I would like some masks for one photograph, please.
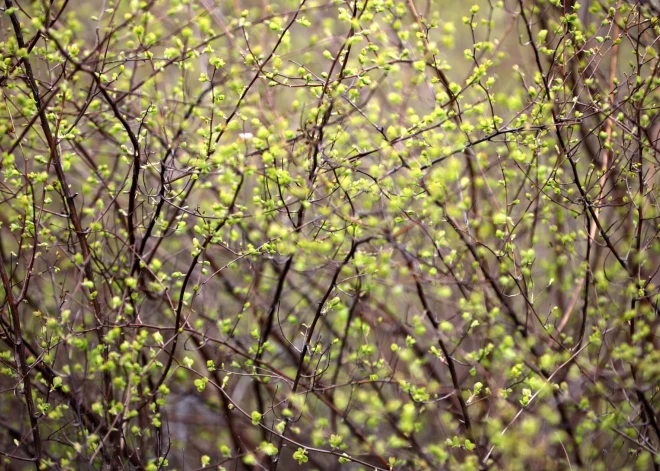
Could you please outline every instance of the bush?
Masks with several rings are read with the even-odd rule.
[[[280,469],[475,470],[660,469],[658,310],[660,253],[659,156],[660,26],[652,2],[548,0],[483,1],[476,5],[440,0],[300,0],[214,2],[210,0],[52,1],[4,0],[0,71],[0,172],[0,271],[3,295],[0,316],[0,454],[11,469]]]

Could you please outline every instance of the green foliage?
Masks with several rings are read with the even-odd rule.
[[[301,448],[297,448],[299,449],[295,453],[294,451],[293,457],[300,465],[307,462],[309,460],[307,455],[307,451]]]
[[[242,0],[4,1],[0,48],[0,281],[0,453],[10,469],[193,469],[300,469],[454,470],[656,469],[660,464],[658,311],[660,266],[660,29],[657,0],[520,0],[472,2],[393,0]]]

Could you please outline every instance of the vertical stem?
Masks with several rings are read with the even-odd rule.
[[[14,344],[17,364],[21,375],[24,386],[24,394],[29,416],[31,426],[36,458],[36,468],[39,469],[39,463],[41,460],[41,451],[42,447],[32,395],[32,387],[29,375],[29,368],[27,364],[25,344],[23,340],[20,318],[17,305],[11,289],[11,282],[4,265],[4,262],[0,262],[0,275],[6,294],[7,303],[11,312],[14,334]]]

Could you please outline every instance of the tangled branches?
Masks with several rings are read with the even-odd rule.
[[[658,314],[660,257],[659,144],[660,27],[653,2],[548,0],[487,0],[473,6],[440,0],[282,0],[267,4],[249,0],[3,1],[0,128],[0,281],[0,455],[10,469],[360,469],[393,470],[660,469]]]

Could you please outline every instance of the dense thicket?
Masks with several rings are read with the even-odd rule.
[[[7,469],[448,470],[553,470],[660,469],[659,327],[660,213],[659,24],[651,3],[616,0],[487,0],[475,5],[439,0],[145,0],[3,0],[0,42],[0,278],[0,453]]]

